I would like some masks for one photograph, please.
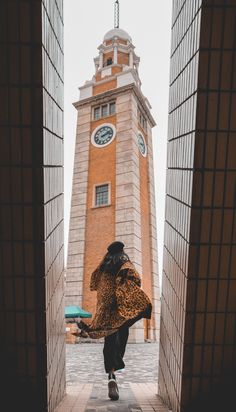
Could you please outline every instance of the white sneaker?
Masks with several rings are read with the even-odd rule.
[[[110,399],[115,401],[119,399],[119,393],[118,386],[116,380],[117,379],[111,378],[113,379],[109,379],[108,384],[108,395]]]

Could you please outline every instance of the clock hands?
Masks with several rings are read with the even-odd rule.
[[[107,135],[108,134],[109,136],[109,131],[105,130],[107,131],[105,131],[101,133],[100,132],[100,137],[103,137]]]

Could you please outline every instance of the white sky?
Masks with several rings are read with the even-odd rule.
[[[170,44],[171,24],[171,10],[172,0],[120,0],[120,27],[128,32],[132,38],[136,53],[141,59],[139,72],[142,83],[142,91],[152,105],[152,112],[157,124],[153,131],[154,165],[157,217],[157,225],[159,264],[160,275],[162,271],[163,239],[164,225],[165,191],[166,151],[168,112],[169,77]],[[79,99],[78,87],[84,84],[85,80],[90,80],[95,72],[93,58],[98,55],[97,47],[101,44],[105,33],[114,27],[114,0],[64,0],[64,21],[65,25],[64,38],[65,64],[65,128],[64,132],[65,154],[64,162],[65,172],[65,185],[64,189],[65,199],[65,254],[67,250],[70,207],[74,153],[76,126],[76,110],[71,104]]]

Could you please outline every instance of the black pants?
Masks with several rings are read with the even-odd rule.
[[[106,373],[109,373],[112,369],[116,370],[123,369],[125,366],[123,359],[128,338],[129,334],[129,326],[124,325],[116,332],[106,337],[105,338],[104,346],[103,350],[104,360],[104,364]]]
[[[103,350],[104,360],[104,364],[106,373],[109,373],[112,369],[116,370],[123,369],[125,366],[123,359],[125,352],[126,345],[128,340],[129,332],[129,327],[130,327],[139,320],[143,318],[144,314],[143,312],[135,318],[129,320],[125,323],[121,327],[117,332],[106,337],[105,338],[104,346]]]

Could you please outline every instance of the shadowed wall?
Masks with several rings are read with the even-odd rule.
[[[173,412],[198,410],[229,410],[229,402],[234,396],[233,388],[236,366],[236,226],[235,213],[236,147],[236,0],[221,1],[174,1],[173,6],[169,112],[167,186],[161,326],[159,392]]]
[[[63,39],[63,18],[62,1],[22,1],[0,1],[0,97],[1,101],[0,120],[0,177],[1,181],[0,198],[0,371],[1,403],[6,402],[6,410],[42,411],[53,411],[64,393],[65,377],[64,331],[63,326],[64,314],[63,297],[64,283],[63,220]]]

